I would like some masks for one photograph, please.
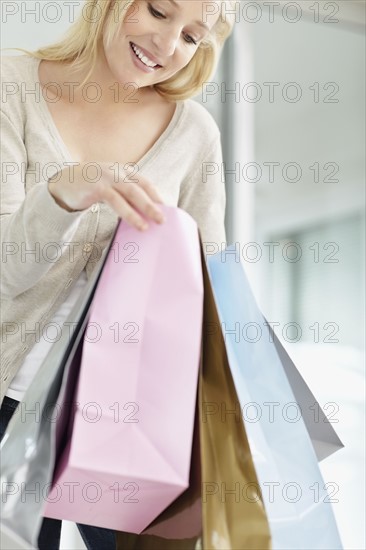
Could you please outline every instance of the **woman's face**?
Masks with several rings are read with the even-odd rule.
[[[133,82],[139,87],[149,86],[167,80],[187,65],[194,55],[200,43],[207,35],[218,19],[220,0],[207,1],[206,0],[136,0],[128,10],[120,29],[112,43],[108,48],[104,43],[104,51],[109,68],[115,79],[120,83]]]

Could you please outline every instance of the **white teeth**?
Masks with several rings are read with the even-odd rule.
[[[148,59],[139,48],[132,43],[131,44],[133,50],[141,61],[147,66],[153,68],[157,66],[157,64]]]

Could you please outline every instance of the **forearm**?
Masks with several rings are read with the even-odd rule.
[[[57,204],[47,188],[47,184],[43,183],[35,186],[28,192],[18,210],[10,214],[2,213],[1,220],[1,292],[10,297],[14,297],[35,285],[49,270],[61,254],[65,252],[68,243],[72,240],[81,218],[83,212],[69,212]]]

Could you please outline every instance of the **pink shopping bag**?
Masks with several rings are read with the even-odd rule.
[[[51,490],[48,495],[45,516],[124,531],[139,533],[188,487],[202,329],[203,291],[199,238],[196,224],[188,214],[178,208],[164,207],[166,222],[161,225],[152,224],[147,232],[140,233],[121,221],[108,256],[92,303],[83,345],[80,372],[75,395],[74,412],[69,427],[69,437],[56,467]]]

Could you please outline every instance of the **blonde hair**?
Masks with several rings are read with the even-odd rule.
[[[110,43],[116,35],[125,17],[128,10],[136,0],[85,0],[82,12],[64,35],[60,41],[34,51],[27,50],[20,48],[9,48],[21,51],[35,58],[63,62],[72,62],[72,67],[76,70],[88,71],[80,87],[84,85],[92,73],[97,59],[98,49],[105,33],[106,42]],[[200,44],[190,62],[172,77],[165,81],[153,85],[157,92],[168,100],[172,101],[186,99],[199,93],[204,82],[208,81],[216,69],[220,53],[225,41],[231,33],[234,25],[236,2],[232,0],[221,0],[220,13],[218,20],[208,35]],[[214,4],[209,0],[207,4]],[[92,17],[93,13],[98,15]]]

